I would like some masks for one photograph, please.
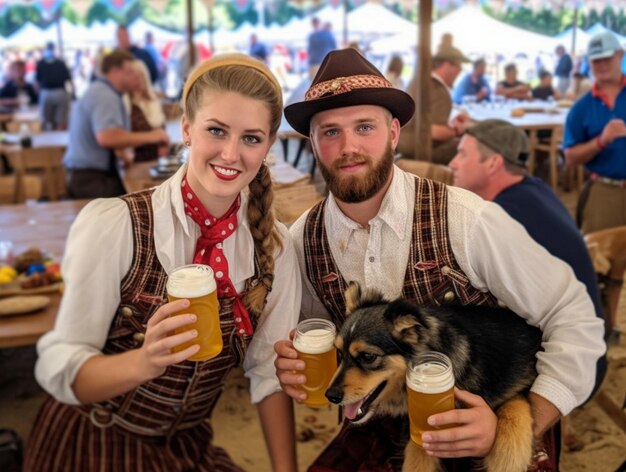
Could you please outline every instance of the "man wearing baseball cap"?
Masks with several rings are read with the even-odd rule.
[[[577,277],[586,287],[592,299],[597,317],[603,318],[603,311],[595,271],[583,239],[567,209],[548,185],[540,179],[527,175],[526,162],[529,151],[529,141],[526,133],[508,122],[496,119],[482,121],[468,128],[460,141],[457,153],[448,166],[454,171],[454,185],[472,191],[484,199],[498,204],[527,230],[531,237],[551,253],[569,264]],[[596,389],[602,381],[606,368],[604,356],[599,364],[596,380]]]
[[[578,204],[577,215],[584,233],[626,224],[626,79],[621,70],[621,63],[624,52],[616,36],[610,32],[604,32],[592,37],[588,46],[588,58],[595,81],[591,91],[579,99],[569,112],[566,123],[563,144],[567,165],[584,165],[590,173],[590,178],[581,193]]]
[[[493,305],[502,302],[544,333],[543,350],[537,361],[538,376],[528,395],[534,411],[534,434],[539,439],[557,420],[587,399],[594,385],[596,360],[605,352],[602,323],[596,318],[590,297],[566,264],[547,253],[497,205],[483,200],[470,192],[406,173],[392,164],[401,126],[412,117],[414,104],[409,95],[393,87],[373,65],[352,48],[328,53],[303,100],[285,107],[285,116],[293,128],[308,137],[330,194],[290,227],[303,275],[303,302],[300,319],[318,317],[331,319],[340,330],[346,315],[345,290],[349,281],[357,282],[365,289],[375,289],[391,300],[401,296],[427,306],[448,303]],[[372,470],[398,470],[403,460],[403,449],[409,438],[404,417],[376,415],[377,397],[403,385],[395,380],[381,380],[390,370],[380,367],[381,385],[359,397],[344,398],[346,422],[338,435],[308,470],[312,472]],[[466,407],[431,416],[428,423],[434,428],[421,436],[427,456],[449,459],[483,457],[494,470],[510,470],[519,450],[506,433],[498,436],[498,444],[511,444],[512,454],[494,445],[498,416],[479,395],[456,389],[456,399]],[[290,340],[276,342],[276,372],[284,392],[298,401],[306,400],[304,366]],[[522,454],[522,465],[531,459]],[[506,430],[518,435],[517,427]]]

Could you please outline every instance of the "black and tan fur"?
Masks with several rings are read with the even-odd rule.
[[[451,359],[457,387],[482,396],[498,417],[495,445],[482,464],[491,472],[508,472],[525,471],[531,460],[533,449],[532,417],[530,407],[524,395],[536,377],[535,358],[541,347],[541,332],[508,309],[484,306],[458,306],[422,307],[402,299],[388,301],[375,291],[362,291],[357,284],[351,284],[346,293],[346,310],[348,315],[335,342],[343,359],[326,393],[331,402],[342,405],[355,424],[363,423],[375,415],[398,416],[407,421],[405,376],[407,363],[415,354],[428,350],[443,352]],[[421,447],[408,440],[405,456],[403,471],[435,471],[439,466],[439,460],[426,455]],[[355,417],[355,405],[361,406]]]

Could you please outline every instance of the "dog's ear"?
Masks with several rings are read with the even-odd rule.
[[[348,287],[345,292],[346,315],[349,315],[359,308],[378,304],[384,301],[383,296],[381,293],[375,290],[371,289],[362,290],[360,286],[357,282],[350,282]]]
[[[419,313],[419,307],[400,299],[393,302],[386,310],[385,317],[391,325],[391,334],[396,340],[413,345],[416,345],[418,341],[418,332],[421,325]]]

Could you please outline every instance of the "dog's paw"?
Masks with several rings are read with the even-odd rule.
[[[527,400],[522,397],[517,397],[502,405],[497,411],[498,421],[495,441],[491,451],[484,459],[484,466],[488,472],[525,472],[531,463],[533,451],[533,420],[530,405]]]
[[[439,459],[426,454],[423,448],[420,447],[411,440],[409,440],[405,449],[405,453],[402,472],[438,472],[440,470],[440,463]]]

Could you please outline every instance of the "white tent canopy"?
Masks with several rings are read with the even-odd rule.
[[[49,25],[45,32],[53,37],[52,41],[56,43],[58,40],[58,29],[60,25],[62,39],[65,45],[72,44],[80,44],[88,38],[90,34],[90,30],[86,27],[82,25],[75,25],[65,18],[61,18],[59,25],[55,23]]]
[[[27,45],[44,46],[49,41],[56,41],[57,37],[55,32],[42,29],[30,22],[27,22],[5,40],[5,46],[18,46]]]
[[[134,42],[142,44],[146,33],[149,31],[153,33],[155,43],[160,44],[172,41],[180,40],[184,39],[184,34],[181,32],[173,32],[148,22],[142,18],[138,18],[127,27]]]
[[[402,17],[385,7],[377,3],[366,3],[348,13],[348,31],[352,31],[360,33],[364,35],[375,35],[410,34],[417,35],[417,25],[410,21]]]
[[[401,17],[382,5],[374,3],[366,3],[347,13],[346,24],[349,40],[363,40],[367,38],[403,33],[416,36],[417,26],[413,23]],[[275,42],[279,41],[293,43],[303,43],[312,31],[311,22],[311,17],[318,17],[322,24],[330,23],[332,31],[337,38],[343,38],[344,22],[344,8],[336,7],[329,5],[314,13],[309,17],[293,20],[281,27],[273,26],[266,30],[257,30],[260,40]]]
[[[571,51],[574,32],[572,26],[561,33],[553,37],[551,44],[555,47],[558,45],[563,45],[567,51]],[[586,51],[591,35],[578,27],[576,30],[575,45],[575,51],[578,55],[579,52],[583,53]]]
[[[454,44],[466,54],[475,54],[479,55],[492,54],[502,54],[509,55],[521,52],[532,53],[552,48],[550,41],[550,37],[514,27],[491,17],[484,13],[478,8],[469,4],[456,10],[432,24],[433,50],[438,47],[442,35],[446,33],[452,33]]]
[[[535,53],[541,51],[553,49],[553,42],[551,37],[542,35],[508,25],[491,17],[484,13],[477,6],[467,5],[452,12],[432,24],[431,41],[433,51],[437,49],[443,34],[448,33],[452,34],[454,45],[467,54],[483,55],[494,54],[513,55],[517,53]],[[413,34],[404,32],[392,37],[374,41],[369,48],[376,53],[404,52],[415,48],[417,43],[417,33]]]

